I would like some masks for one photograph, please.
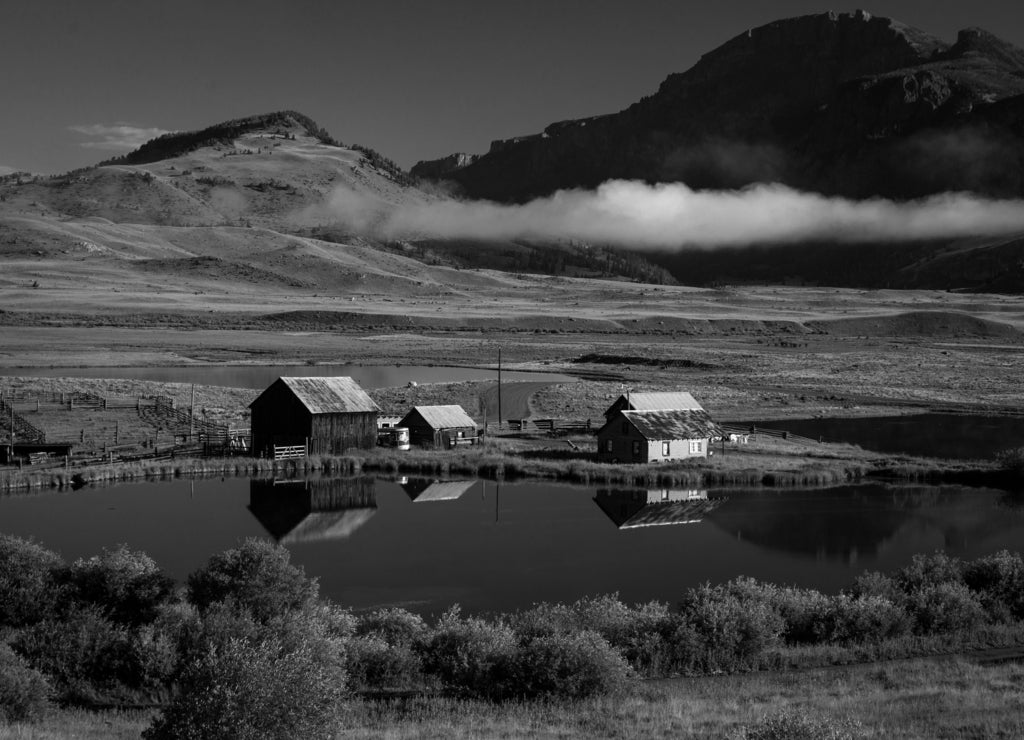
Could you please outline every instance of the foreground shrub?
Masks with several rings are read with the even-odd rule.
[[[428,633],[428,628],[423,618],[406,610],[398,608],[391,608],[373,611],[359,618],[356,628],[356,635],[373,635],[392,645],[410,645],[422,639]]]
[[[828,600],[828,604],[818,623],[817,632],[820,641],[840,643],[859,642],[875,642],[908,634],[912,631],[914,621],[903,606],[880,596],[867,595],[855,597],[846,594]]]
[[[502,655],[494,672],[492,681],[488,683],[485,690],[489,699],[523,698],[530,699],[580,699],[596,695],[614,693],[622,690],[635,675],[627,662],[604,638],[591,630],[577,633],[534,637],[521,645],[513,652]]]
[[[690,590],[680,604],[682,625],[678,625],[673,633],[677,655],[682,650],[694,651],[685,662],[701,671],[728,671],[754,668],[765,648],[778,644],[785,627],[784,619],[764,600],[755,596],[744,581],[750,579],[738,579],[738,581],[715,587],[706,585]]]
[[[149,695],[163,690],[176,665],[177,652],[172,640],[151,628],[137,630],[112,622],[98,607],[88,607],[71,612],[64,620],[42,622],[22,630],[12,642],[12,647],[34,668],[48,675],[64,700],[75,702],[113,701],[139,698],[140,694]]]
[[[977,594],[989,617],[997,622],[1005,622],[1015,619],[1024,619],[1024,561],[1019,554],[1004,550],[990,556],[978,559],[965,565],[963,575],[965,584]]]
[[[445,687],[470,696],[490,696],[493,692],[491,686],[496,681],[495,666],[506,665],[517,646],[515,634],[509,626],[501,622],[493,623],[477,618],[463,619],[457,607],[447,612],[442,616],[429,639],[423,647],[423,666],[426,673],[437,678]]]
[[[345,679],[343,667],[334,656],[326,656],[313,645],[303,644],[290,651],[275,639],[257,643],[235,639],[210,650],[187,668],[181,679],[179,693],[142,736],[148,740],[203,740],[209,738],[230,738],[238,740],[254,740],[333,737],[339,719]]]
[[[73,602],[102,607],[111,618],[121,623],[137,625],[153,621],[159,607],[174,600],[174,581],[163,573],[149,556],[141,552],[131,551],[124,545],[114,550],[105,550],[101,556],[87,559],[80,559],[58,571],[55,577],[62,586],[65,598]]]
[[[946,584],[962,584],[963,561],[949,556],[942,552],[937,552],[930,555],[914,555],[911,564],[898,571],[895,575],[896,582],[904,593],[909,594],[919,589]]]
[[[350,686],[355,691],[378,691],[392,689],[410,689],[422,686],[424,682],[421,656],[410,643],[391,643],[376,634],[354,636],[346,644],[347,666]]]
[[[985,612],[978,598],[963,583],[942,583],[921,588],[909,595],[908,606],[916,621],[917,631],[924,634],[969,630],[981,624],[985,618]]]
[[[318,587],[316,580],[307,578],[303,570],[290,564],[290,554],[285,548],[257,539],[249,539],[238,548],[213,556],[205,567],[188,577],[188,599],[202,611],[217,602],[231,599],[244,606],[259,620],[264,621],[297,609],[309,608],[317,599]]]
[[[0,643],[0,723],[32,721],[41,718],[49,708],[49,702],[52,691],[51,686],[43,675],[29,666],[24,659],[17,655],[6,645]]]
[[[58,555],[31,541],[8,535],[0,535],[0,626],[17,627],[38,622],[52,614],[57,598],[53,572],[64,563]]]

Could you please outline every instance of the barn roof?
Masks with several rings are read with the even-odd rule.
[[[369,396],[350,376],[336,376],[334,377],[282,377],[275,381],[286,385],[311,414],[379,412],[379,407]]]
[[[454,428],[471,427],[475,428],[476,424],[460,405],[436,405],[434,406],[416,406],[401,420],[400,425],[406,426],[408,418],[414,413],[418,413],[429,426],[436,430]]]
[[[689,392],[632,392],[625,399],[627,403],[624,408],[632,410],[644,411],[655,410],[680,410],[703,411],[703,408]]]
[[[698,439],[722,436],[723,432],[706,411],[678,410],[624,411],[619,412],[630,423],[648,440]]]

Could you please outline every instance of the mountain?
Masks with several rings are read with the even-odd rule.
[[[654,94],[617,113],[551,124],[540,133],[492,142],[489,152],[479,156],[459,155],[413,167],[413,175],[451,179],[470,197],[518,202],[565,188],[590,188],[615,177],[653,182],[682,181],[695,188],[734,188],[757,182],[780,182],[799,189],[858,198],[875,196],[910,198],[951,190],[971,190],[996,197],[1024,195],[1024,52],[981,29],[964,29],[952,45],[893,20],[858,11],[853,14],[826,13],[777,21],[745,32],[703,56],[689,71],[669,75]]]
[[[32,284],[42,274],[82,275],[82,279],[160,285],[186,285],[196,290],[216,290],[217,283],[320,291],[431,294],[487,284],[494,279],[460,267],[492,267],[509,271],[639,279],[655,282],[674,282],[667,272],[634,255],[587,245],[504,243],[449,244],[426,241],[395,242],[372,236],[374,224],[396,207],[434,203],[447,197],[418,188],[411,177],[383,155],[359,145],[343,145],[308,117],[292,110],[226,121],[197,131],[172,133],[154,139],[128,154],[58,176],[12,175],[0,178],[0,261],[6,278]]]

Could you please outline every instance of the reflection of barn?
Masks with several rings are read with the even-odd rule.
[[[368,521],[377,510],[373,478],[351,479],[318,479],[287,481],[275,480],[251,480],[250,485],[250,503],[248,508],[272,537],[282,544],[316,540],[346,538]]]
[[[721,503],[721,499],[709,500],[706,491],[702,490],[599,490],[593,499],[619,529],[625,529],[663,525],[696,523]]]
[[[250,405],[253,449],[255,454],[268,454],[273,446],[304,446],[308,442],[310,454],[324,454],[339,453],[350,448],[373,448],[377,441],[377,418],[380,408],[351,377],[282,377],[272,384]]]
[[[422,479],[412,478],[400,484],[403,489],[415,503],[456,500],[477,483],[475,480],[442,481],[430,479]]]
[[[477,426],[460,405],[437,405],[435,406],[416,406],[400,420],[399,426],[409,428],[412,444],[425,447],[446,448],[464,444],[473,445],[478,443]]]

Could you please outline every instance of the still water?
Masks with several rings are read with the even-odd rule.
[[[817,490],[739,490],[717,491],[611,489],[529,482],[338,479],[284,481],[233,479],[131,484],[0,498],[0,532],[32,537],[69,559],[91,556],[120,543],[148,552],[170,575],[181,580],[216,554],[251,536],[280,542],[290,549],[293,561],[319,580],[322,593],[339,603],[359,609],[396,604],[429,615],[458,602],[468,611],[513,610],[540,601],[570,601],[588,595],[616,592],[626,601],[676,600],[686,588],[705,582],[720,583],[740,575],[836,592],[864,570],[890,571],[908,563],[913,555],[942,549],[965,559],[1024,546],[1024,496],[995,490],[954,487],[889,487],[874,485]]]
[[[740,422],[736,424],[786,431],[813,439],[823,438],[827,442],[846,442],[873,451],[952,459],[993,459],[1000,451],[1024,447],[1024,417],[982,416],[951,414],[919,414],[891,417],[794,419],[786,420]]]
[[[146,367],[83,367],[51,368],[33,367],[0,369],[0,376],[110,378],[190,383],[238,388],[264,389],[279,377],[306,377],[349,376],[366,389],[401,386],[411,382],[424,383],[497,380],[497,369],[436,366],[317,365],[313,366],[295,365],[217,366]],[[570,376],[552,373],[504,370],[501,379],[511,381],[536,381],[571,382],[577,379]]]

